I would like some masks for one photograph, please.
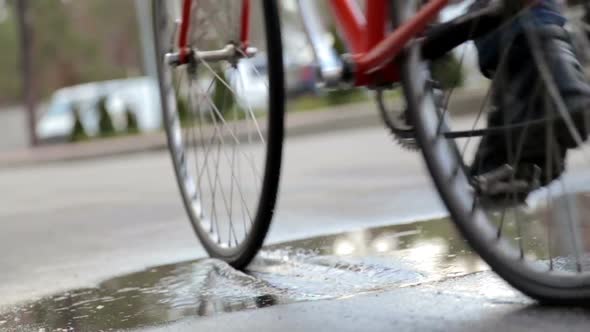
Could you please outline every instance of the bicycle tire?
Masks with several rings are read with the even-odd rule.
[[[474,209],[469,180],[465,166],[460,160],[461,152],[454,140],[446,139],[440,128],[448,126],[444,117],[438,109],[426,82],[429,75],[421,58],[419,46],[415,45],[402,58],[401,76],[404,94],[415,128],[418,141],[429,172],[437,190],[446,206],[454,223],[471,246],[492,269],[496,273],[511,285],[525,294],[543,303],[575,305],[587,304],[590,297],[590,276],[586,274],[567,273],[560,271],[545,270],[532,262],[523,262],[522,253],[516,253],[510,244],[496,236],[499,232],[482,212]]]
[[[163,6],[172,2],[164,0],[152,0],[152,13],[158,73],[158,82],[162,103],[163,120],[175,175],[185,209],[197,236],[210,256],[225,261],[235,268],[242,269],[248,265],[262,246],[272,220],[279,188],[283,146],[285,100],[283,62],[283,55],[279,14],[276,0],[263,0],[255,2],[261,11],[263,23],[263,33],[267,42],[263,46],[266,50],[268,102],[268,109],[266,125],[266,140],[260,139],[265,154],[261,173],[259,194],[257,202],[252,204],[256,210],[250,219],[251,227],[249,231],[244,231],[244,239],[233,248],[219,243],[220,234],[213,236],[211,230],[200,219],[195,207],[194,196],[192,199],[187,182],[183,147],[179,145],[176,136],[180,127],[178,104],[169,67],[164,61],[164,53],[170,50],[165,40],[166,36],[165,32],[172,23]],[[234,186],[234,165],[231,165],[231,185]],[[255,115],[250,108],[251,115],[256,123]],[[230,233],[228,243],[232,242]],[[218,154],[218,163],[221,158]],[[198,112],[204,112],[199,108]]]

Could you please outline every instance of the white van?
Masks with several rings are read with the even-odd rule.
[[[140,78],[95,82],[73,86],[57,90],[53,95],[47,110],[39,119],[36,131],[39,138],[42,142],[55,142],[66,141],[71,135],[74,125],[74,109],[79,109],[83,127],[89,136],[94,136],[98,134],[99,115],[97,107],[99,100],[106,97],[106,106],[117,131],[124,131],[127,127],[125,110],[130,109],[136,116],[139,128],[142,132],[161,129],[162,125],[162,119],[159,102],[157,84],[152,78],[145,77]]]

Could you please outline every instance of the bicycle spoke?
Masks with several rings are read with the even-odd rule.
[[[192,125],[185,129],[186,145],[194,151],[195,157],[195,167],[197,174],[199,171],[199,166],[198,157],[199,155],[197,151],[198,147],[197,139],[194,130],[190,130],[192,127]],[[192,95],[189,95],[189,112],[191,121],[194,123],[196,117],[192,108]],[[194,181],[193,185],[197,187],[198,192],[202,192],[200,183],[197,178],[192,180]],[[186,169],[190,163],[188,159],[187,152],[184,150],[183,155],[185,160],[183,164],[185,164]],[[191,198],[194,201],[197,197],[197,190]],[[189,83],[189,87],[193,84]],[[188,169],[185,170],[188,172]]]
[[[566,31],[558,24],[533,22],[538,13],[535,7],[526,6],[526,10],[514,9],[519,12],[508,22],[494,34],[476,41],[480,66],[492,87],[480,95],[467,95],[459,104],[448,100],[461,92],[457,86],[446,87],[444,99],[428,100],[423,91],[429,92],[428,77],[420,77],[427,63],[433,59],[416,57],[420,50],[427,50],[436,55],[436,47],[442,48],[460,41],[456,36],[449,41],[444,40],[444,31],[457,31],[456,26],[472,26],[459,19],[434,31],[431,40],[419,49],[402,59],[405,66],[403,84],[407,105],[414,118],[417,137],[437,188],[453,219],[469,241],[496,272],[527,294],[543,299],[577,302],[590,297],[590,272],[586,268],[588,231],[586,220],[588,173],[577,164],[583,159],[589,165],[588,149],[578,151],[575,147],[582,146],[586,137],[582,127],[590,128],[590,118],[582,108],[587,88],[578,70],[574,61]],[[452,119],[456,114],[453,107],[473,108],[473,114],[468,117],[469,123]],[[575,85],[562,85],[561,79],[570,79],[570,74]],[[579,170],[584,171],[584,179],[569,175]],[[401,2],[393,4],[397,9],[405,7]],[[476,151],[472,147],[482,137]],[[432,105],[438,105],[438,112],[433,112]],[[485,128],[481,119],[487,115]],[[469,66],[460,59],[461,66]],[[511,6],[509,1],[501,2]]]
[[[236,144],[240,145],[240,141],[239,140],[235,134],[231,129],[228,129],[230,127],[225,120],[221,112],[214,103],[209,96],[205,96],[206,99],[209,104],[212,108],[214,112],[219,118],[221,121],[223,127],[227,129],[231,136]],[[248,158],[247,154],[243,151],[241,152],[244,156],[244,157]]]
[[[546,135],[547,142],[545,146],[546,169],[545,180],[548,184],[551,180],[551,174],[553,174],[554,148],[554,130],[553,126],[547,126],[545,131]],[[553,265],[552,242],[552,223],[550,220],[547,224],[547,241],[549,261],[549,268],[552,272],[554,267]],[[553,205],[552,192],[550,186],[547,189],[547,195],[546,202],[547,206],[546,211],[552,211]],[[549,99],[546,95],[544,104],[545,106],[545,115],[552,115],[552,108],[549,102]]]
[[[256,66],[251,67],[258,77],[264,77],[264,75],[262,75]],[[241,55],[242,56],[246,58],[250,56],[243,51],[242,48],[237,48],[237,53],[238,51]],[[263,80],[263,82],[267,89],[269,88],[268,82],[267,80]]]
[[[284,87],[280,25],[276,19],[278,8],[276,2],[257,0],[251,11],[254,16],[248,46],[262,51],[256,55],[246,54],[241,46],[242,2],[230,0],[205,0],[191,2],[187,49],[194,51],[185,63],[169,63],[171,58],[179,55],[180,20],[185,17],[179,2],[163,0],[154,0],[154,42],[157,51],[159,88],[162,100],[164,123],[177,181],[189,219],[207,252],[226,261],[236,268],[245,268],[261,244],[270,222],[278,188],[277,178],[282,150],[284,101],[282,97]],[[217,57],[215,52],[229,45],[237,46],[236,54]],[[265,96],[273,96],[267,104],[258,103],[258,93],[265,88]],[[267,139],[273,140],[273,149],[267,148]],[[267,64],[264,72],[255,63]],[[273,107],[273,117],[269,117],[269,107]],[[267,130],[272,136],[267,137]]]
[[[206,61],[201,62],[219,81],[236,96],[238,95],[230,85],[225,82],[210,66]],[[265,140],[259,125],[252,109],[249,106],[248,111],[253,120],[260,138],[263,143],[266,144]]]
[[[500,220],[498,228],[497,237],[498,240],[501,239],[504,226],[504,224],[506,216],[506,208],[504,208],[501,213]]]
[[[553,226],[550,220],[547,224],[547,244],[548,250],[549,266],[549,270],[552,271],[554,270],[554,266],[552,248],[553,243],[552,238],[552,228]],[[547,207],[547,211],[552,211],[553,207],[553,205],[552,192],[550,187],[548,187],[547,190],[547,203],[546,201]]]
[[[580,250],[580,245],[577,236],[578,233],[575,228],[574,224],[578,224],[572,215],[571,197],[568,196],[568,192],[567,187],[562,176],[559,179],[564,195],[566,206],[568,226],[568,229],[572,242],[576,264],[576,269],[578,273],[582,273],[582,268]]]
[[[215,170],[213,177],[213,181],[209,178],[209,184],[211,192],[211,214],[215,216],[216,222],[218,222],[219,218],[217,207],[217,186],[219,182],[219,172]],[[214,157],[214,163],[213,167],[214,169],[218,167],[219,163],[220,145],[218,141],[217,148],[217,157]],[[219,242],[218,243],[222,244],[221,233],[222,235],[222,229],[219,228],[219,223],[217,223],[218,230]]]
[[[231,237],[233,234],[236,245],[238,240],[234,229],[231,208],[231,202],[228,207],[227,199],[224,193],[223,186],[221,182],[221,178],[223,178],[219,176],[219,166],[221,152],[221,148],[225,148],[225,143],[223,139],[223,136],[219,136],[218,139],[219,141],[217,158],[216,165],[216,181],[219,181],[222,198],[228,217],[229,226],[228,229],[228,246],[231,246]],[[227,91],[224,91],[223,103],[222,110],[227,106]],[[233,176],[233,161],[230,165],[232,172]],[[233,177],[229,182],[233,183]],[[230,198],[231,201],[231,195]]]
[[[216,130],[217,152],[215,160],[215,176],[213,182],[214,182],[213,201],[216,201],[216,190],[219,184],[219,194],[221,195],[221,199],[227,213],[231,216],[231,214],[228,202],[227,197],[223,188],[223,183],[221,183],[220,169],[220,161],[223,154],[227,159],[226,152],[225,141],[223,137],[223,134],[217,122],[217,115],[211,112],[211,119],[215,126]],[[234,235],[234,240],[237,241],[237,236],[235,233],[235,231],[232,218],[229,218],[228,223],[229,223],[228,228],[229,235],[228,238],[228,245],[231,245],[231,235]],[[230,182],[236,181],[235,176],[232,171]],[[224,103],[228,100],[224,97]]]
[[[448,112],[451,96],[459,82],[458,83],[459,78],[456,79],[458,80],[450,84],[453,85],[446,95],[444,99],[444,103],[443,112],[441,118],[444,118]],[[467,45],[463,45],[462,53],[460,57],[459,64],[456,71],[460,71],[464,63],[467,51]],[[471,31],[468,34],[468,39],[472,38],[479,22],[477,22],[471,27]],[[437,130],[439,136],[443,127],[443,121],[441,121]]]
[[[198,158],[196,158],[197,166],[197,177],[196,181],[199,185],[201,191],[202,189],[200,185],[202,182],[202,178],[205,174],[210,177],[208,165],[209,158],[211,150],[213,146],[214,139],[214,135],[206,142],[203,132],[203,124],[205,121],[204,113],[200,107],[199,109],[199,119],[198,123],[199,127],[200,141],[204,148],[203,161],[203,166],[199,171],[198,166]],[[200,100],[202,102],[205,95],[209,95],[208,94],[213,86],[213,80],[209,85],[207,90],[203,96]],[[218,128],[214,128],[213,135],[217,129]],[[188,128],[195,128],[192,126]],[[197,152],[195,149],[195,155]]]
[[[232,142],[231,163],[231,168],[232,176],[230,180],[230,194],[229,192],[230,202],[229,210],[230,212],[229,218],[231,221],[233,216],[234,190],[234,185],[235,181],[232,179],[236,176],[232,174],[234,174],[237,162],[236,159],[236,144]],[[234,131],[238,132],[237,131],[236,121],[238,120],[237,108],[235,104],[232,104],[232,109],[228,113],[233,114],[234,118]],[[238,178],[242,178],[239,175]]]
[[[533,58],[538,67],[541,76],[544,82],[546,83],[548,92],[552,98],[560,115],[565,122],[567,128],[578,146],[583,145],[584,141],[577,130],[570,114],[563,99],[560,94],[550,71],[549,70],[549,66],[540,51],[541,42],[536,34],[530,28],[525,26],[525,32],[530,39]],[[590,161],[590,157],[587,153],[583,153],[589,163]]]
[[[223,117],[221,115],[221,113],[214,104],[212,100],[208,97],[207,96],[207,100],[211,107],[215,110],[215,114],[221,118],[223,121]],[[240,186],[238,184],[237,188],[241,198],[243,204],[247,204],[243,194]],[[228,156],[227,155],[227,151],[223,150],[225,157],[229,160]],[[216,121],[218,121],[216,119],[217,118],[212,115],[214,123]],[[215,128],[217,129],[219,128],[216,124]],[[232,179],[235,179],[235,176],[232,176]],[[248,215],[251,216],[251,215],[248,211]],[[236,142],[238,142],[239,143],[240,142],[236,140]],[[214,131],[217,132],[217,131],[218,130]]]
[[[234,190],[234,184],[240,185],[234,178],[242,179],[241,158],[238,156],[236,156],[236,151],[239,145],[235,142],[232,142],[232,166],[235,160],[235,169],[237,169],[237,176],[235,175],[234,168],[232,168],[231,191],[230,195],[232,204],[231,208],[233,212],[233,198],[236,193]],[[245,220],[249,220],[251,225],[252,221],[249,217],[245,211],[245,204],[240,204],[239,212],[241,212],[241,217],[238,219],[241,219],[243,224],[244,236],[246,237],[248,233],[248,227]],[[233,109],[234,125],[234,130],[237,134],[238,130],[237,122],[239,119],[240,110],[237,103],[235,103],[232,108]],[[244,156],[247,156],[247,153],[244,153]],[[246,130],[250,130],[247,127]],[[235,84],[235,77],[234,82]]]
[[[486,93],[484,100],[480,103],[480,107],[473,124],[469,132],[473,133],[476,129],[479,122],[486,108],[489,104],[492,96],[492,90],[497,83],[498,85],[498,75],[494,75],[490,84],[490,87]],[[464,143],[460,153],[460,160],[465,160],[465,156],[472,138],[474,136],[469,136],[466,142]],[[507,52],[508,48],[507,47],[502,56],[498,65],[500,67],[505,65]],[[463,164],[458,163],[456,168],[454,172],[458,173]],[[488,135],[491,133],[486,131],[482,138],[485,139],[486,134]],[[482,165],[473,165],[476,167],[480,167]],[[511,40],[510,44],[511,46],[514,40]],[[442,133],[438,130],[439,135]]]
[[[195,163],[197,174],[196,182],[202,193],[204,192],[202,184],[203,182],[202,176],[206,175],[206,183],[208,184],[209,192],[213,197],[211,202],[209,215],[210,227],[210,231],[218,235],[219,235],[221,228],[219,224],[219,218],[216,203],[216,189],[217,183],[212,178],[209,163],[210,156],[215,138],[215,134],[218,129],[214,128],[212,135],[208,142],[205,139],[203,135],[203,124],[205,120],[202,107],[195,108],[193,105],[193,93],[199,93],[198,83],[197,88],[193,87],[193,79],[189,83],[189,112],[194,120],[194,113],[195,111],[199,113],[199,120],[198,122],[201,141],[205,148],[203,159],[203,166],[201,170],[199,170],[198,161],[199,157],[198,150],[198,144],[195,143],[192,147],[195,155]],[[208,94],[213,85],[213,80],[209,85],[207,92],[198,96],[199,102],[199,106],[202,101],[204,95]],[[194,133],[195,128],[194,124],[186,128]],[[221,237],[217,235],[216,242],[221,243]],[[193,135],[196,140],[196,134]]]
[[[253,156],[251,154],[249,159],[249,161],[254,174],[256,184],[260,185],[261,182],[260,173],[256,166],[256,163]],[[253,143],[251,137],[251,132],[252,132],[250,127],[248,127],[248,144],[250,145]],[[240,87],[243,90],[245,87],[243,80],[240,75],[238,80]],[[261,139],[261,143],[263,144],[265,143],[263,139]],[[246,120],[249,125],[250,122],[247,118]],[[255,116],[252,113],[251,116]],[[262,135],[261,132],[260,135]],[[259,190],[259,188],[256,189]]]

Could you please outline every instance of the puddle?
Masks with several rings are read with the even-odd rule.
[[[105,281],[96,288],[76,290],[46,298],[34,303],[21,306],[0,315],[0,330],[17,328],[36,331],[71,330],[101,330],[134,328],[165,323],[189,316],[204,316],[227,312],[259,308],[286,303],[348,297],[363,293],[384,290],[486,270],[487,266],[472,253],[448,220],[433,220],[425,222],[372,229],[330,236],[325,236],[268,246],[261,253],[246,273],[238,272],[220,261],[207,259],[157,267]]]

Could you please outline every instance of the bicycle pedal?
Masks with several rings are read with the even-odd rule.
[[[514,173],[514,169],[510,165],[506,164],[491,171],[484,173],[480,175],[473,176],[472,181],[472,185],[480,192],[488,192],[490,187],[494,184],[504,179],[509,179]]]
[[[533,169],[532,176],[526,177],[520,177],[518,173],[512,166],[505,164],[496,169],[481,175],[473,176],[472,185],[480,195],[487,196],[510,195],[525,195],[541,187],[541,168],[536,165],[533,165]]]

